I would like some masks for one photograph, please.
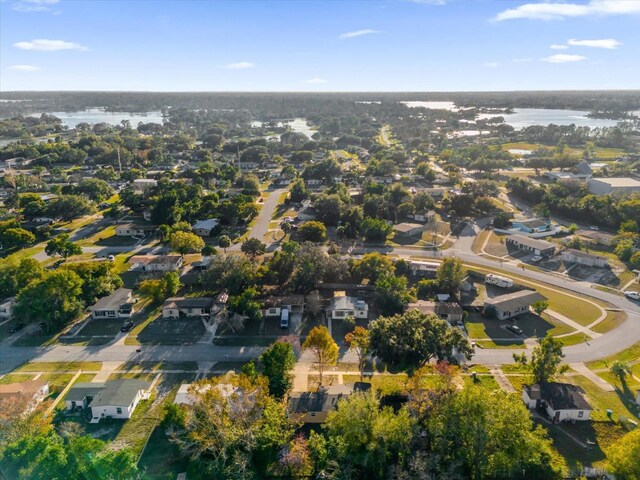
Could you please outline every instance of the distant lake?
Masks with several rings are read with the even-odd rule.
[[[146,123],[154,123],[163,124],[163,119],[161,111],[142,112],[138,113],[126,112],[109,112],[99,108],[93,108],[82,111],[70,112],[51,112],[51,114],[61,119],[64,125],[71,129],[75,128],[80,123],[87,123],[91,124],[104,123],[115,126],[120,124],[122,120],[128,120],[131,124],[132,128],[136,128],[139,122]],[[32,116],[40,116],[40,114],[36,114]]]
[[[592,128],[615,127],[619,121],[615,120],[594,118],[588,118],[589,111],[580,111],[556,109],[547,109],[523,108],[521,109],[515,109],[513,114],[492,113],[479,115],[477,119],[485,119],[500,116],[504,117],[505,123],[517,130],[535,125],[540,125],[545,126],[552,124],[566,126],[574,123],[578,127],[586,126]]]
[[[291,128],[294,132],[301,133],[305,135],[311,139],[311,137],[316,131],[311,128],[307,123],[306,119],[302,118],[296,118],[292,120],[288,120],[277,122],[277,126],[287,126]],[[251,126],[255,128],[260,128],[266,122],[256,121],[252,121]],[[267,138],[278,138],[279,140],[279,135],[274,135],[270,136],[267,136]]]
[[[460,110],[456,106],[454,102],[446,101],[404,101],[400,102],[404,104],[410,108],[420,108],[435,109],[455,111]]]

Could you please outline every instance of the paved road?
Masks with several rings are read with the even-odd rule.
[[[592,297],[608,302],[624,311],[628,318],[617,328],[598,338],[582,344],[564,347],[565,361],[569,363],[586,362],[614,354],[640,341],[640,305],[622,297],[591,288],[589,283],[570,281],[540,272],[526,270],[525,274],[530,280],[568,290],[579,296]],[[5,372],[28,360],[41,361],[135,361],[137,357],[135,346],[118,345],[86,347],[59,346],[51,347],[11,347],[6,345],[0,345],[0,371]],[[207,344],[198,344],[189,346],[142,346],[142,359],[152,361],[198,361],[245,360],[259,355],[263,349],[256,347],[224,347]],[[499,269],[496,262],[473,253],[471,248],[478,226],[468,226],[461,233],[453,248],[445,251],[433,251],[419,248],[401,247],[393,249],[386,247],[368,247],[366,251],[382,251],[408,257],[441,258],[449,255],[459,258],[464,262],[472,263],[495,270],[523,276],[522,270],[513,265],[505,263]],[[512,353],[523,350],[500,349],[478,349],[472,361],[491,365],[513,362]],[[280,195],[286,189],[280,189],[272,192],[262,209],[259,230],[255,226],[252,235],[256,238],[262,233],[263,239]]]
[[[274,213],[279,204],[279,199],[282,193],[288,191],[288,188],[280,188],[270,192],[269,197],[265,200],[261,210],[254,224],[249,237],[252,238],[256,238],[263,241]]]

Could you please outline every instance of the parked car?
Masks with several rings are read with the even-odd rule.
[[[542,260],[542,257],[538,255],[536,255],[531,258],[531,262],[536,263]]]
[[[624,293],[625,297],[626,297],[633,300],[640,301],[640,292],[632,291],[625,291]]]
[[[597,226],[591,226],[589,227],[591,230],[598,231],[599,231],[599,227]]]
[[[281,318],[280,327],[284,329],[285,329],[289,327],[289,312],[288,308],[283,308],[281,311]]]
[[[131,321],[127,321],[121,328],[120,331],[123,332],[129,332],[132,328],[134,326],[134,322],[130,320]]]
[[[507,325],[506,328],[510,331],[518,335],[521,335],[523,332],[521,328],[516,325]]]
[[[20,322],[21,323],[17,323],[14,327],[9,330],[9,333],[12,334],[17,332],[22,329],[26,326],[26,323]]]
[[[106,258],[108,258],[108,261],[113,262],[115,261],[115,257],[114,255],[110,255]]]

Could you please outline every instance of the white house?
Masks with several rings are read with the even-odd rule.
[[[494,310],[496,319],[501,320],[509,319],[521,315],[530,311],[530,306],[535,302],[547,300],[544,296],[535,291],[527,290],[520,291],[486,299],[484,303],[485,311]]]
[[[121,237],[145,237],[155,232],[156,228],[155,226],[143,225],[137,225],[130,223],[125,224],[121,224],[116,226],[116,236]]]
[[[140,400],[148,399],[150,394],[149,390],[150,386],[149,382],[136,379],[121,379],[102,383],[88,383],[84,382],[76,384],[72,387],[65,398],[67,409],[90,408],[92,416],[91,423],[97,423],[101,420],[108,417],[118,419],[130,419]]]
[[[604,256],[589,253],[573,249],[566,249],[560,253],[560,256],[563,261],[568,262],[575,263],[592,267],[596,267],[603,268],[609,266],[609,259]]]
[[[0,319],[10,319],[12,315],[12,311],[14,306],[16,302],[14,297],[10,297],[0,302]]]
[[[522,398],[524,402],[530,409],[539,408],[544,408],[548,416],[555,423],[570,421],[584,421],[589,420],[592,409],[584,396],[584,392],[580,387],[570,384],[553,382],[531,385],[526,385],[523,387]]]
[[[219,220],[215,218],[206,219],[197,221],[192,227],[193,233],[200,236],[205,237],[210,237],[213,229],[218,226]]]
[[[327,310],[328,315],[333,319],[343,319],[347,317],[353,317],[357,319],[368,319],[368,306],[365,301],[354,297],[346,296],[335,296],[331,300],[330,304]]]
[[[415,277],[425,278],[429,278],[436,279],[437,271],[440,265],[439,263],[433,262],[420,261],[410,260],[409,263],[409,271],[411,275]]]
[[[133,182],[133,186],[134,190],[143,192],[149,189],[154,187],[158,184],[157,180],[151,179],[135,179]]]
[[[306,180],[306,184],[309,186],[317,186],[322,184],[324,180],[320,179],[311,178]]]
[[[282,309],[285,308],[291,313],[302,313],[304,309],[305,301],[304,295],[290,295],[286,296],[272,296],[267,298],[263,303],[263,316],[268,317],[280,317]]]
[[[130,318],[134,312],[134,301],[131,289],[119,288],[113,294],[101,298],[90,308],[93,319],[108,318]]]
[[[596,195],[618,195],[637,192],[640,192],[640,181],[629,177],[618,177],[616,178],[590,178],[588,181],[588,187],[591,192]]]
[[[183,264],[183,258],[179,255],[134,255],[129,261],[131,269],[140,270],[147,272],[162,272],[177,271]]]
[[[416,221],[422,222],[429,223],[433,222],[435,219],[436,212],[432,210],[427,210],[429,211],[423,211],[417,212],[411,216]]]
[[[163,318],[196,317],[207,317],[211,315],[216,300],[212,297],[194,297],[190,298],[180,297],[173,297],[167,299],[163,305],[162,310]]]

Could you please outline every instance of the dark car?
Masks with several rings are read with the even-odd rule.
[[[521,335],[523,332],[523,330],[519,327],[516,325],[507,325],[506,328],[510,331],[518,335]]]
[[[132,328],[134,326],[134,322],[132,321],[128,321],[121,327],[120,331],[123,332],[129,332]]]
[[[21,322],[17,324],[13,327],[14,328],[9,329],[9,333],[12,334],[17,332],[22,329],[26,326],[26,323]]]

